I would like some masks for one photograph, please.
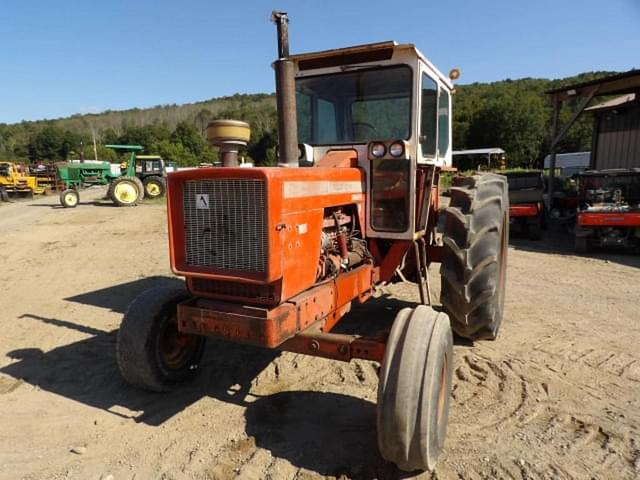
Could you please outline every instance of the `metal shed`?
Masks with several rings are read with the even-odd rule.
[[[640,102],[636,93],[626,95],[620,96],[584,110],[595,114],[593,137],[593,157],[590,167],[594,169],[629,168],[640,168]]]
[[[462,150],[456,150],[452,152],[453,160],[453,166],[461,170],[466,170],[479,168],[484,165],[487,168],[491,168],[493,159],[493,165],[501,166],[505,159],[505,152],[502,148],[496,147],[489,148],[485,148]],[[486,159],[486,164],[484,163]]]
[[[627,168],[640,167],[640,144],[637,143],[640,138],[640,111],[636,100],[640,93],[640,70],[633,70],[596,80],[579,83],[558,88],[545,92],[551,97],[554,108],[552,138],[550,149],[550,188],[548,199],[553,197],[553,178],[556,165],[556,153],[557,145],[594,98],[603,96],[635,94],[632,102],[614,99],[622,103],[612,104],[592,109],[596,114],[596,121],[591,161],[591,168]],[[579,101],[576,111],[566,125],[560,126],[559,115],[564,102],[570,100]],[[623,117],[619,116],[621,111],[625,112]]]

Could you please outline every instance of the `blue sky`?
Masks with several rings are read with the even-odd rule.
[[[82,0],[4,0],[0,16],[0,122],[54,118],[80,113],[197,101],[236,93],[271,92],[275,87],[270,63],[276,55],[275,27],[269,21],[271,9],[289,11],[292,52],[312,51],[384,40],[414,43],[445,73],[455,66],[462,69],[461,83],[484,82],[510,78],[533,77],[557,78],[593,70],[627,70],[640,67],[640,0],[479,0],[437,1],[261,0],[226,2],[191,0]]]

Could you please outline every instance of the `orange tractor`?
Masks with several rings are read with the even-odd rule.
[[[220,147],[224,167],[175,172],[168,176],[168,208],[170,259],[173,272],[186,278],[186,289],[155,288],[142,293],[128,308],[118,334],[117,355],[120,371],[130,384],[153,391],[166,391],[197,373],[206,337],[339,360],[366,359],[381,363],[377,413],[378,442],[381,455],[405,471],[432,469],[445,441],[453,370],[452,330],[469,339],[495,339],[503,316],[509,213],[507,179],[492,173],[455,178],[443,233],[436,234],[439,211],[439,176],[451,163],[451,96],[454,86],[412,45],[389,42],[289,56],[287,14],[274,11],[273,18],[278,27],[279,58],[275,62],[279,136],[279,168],[239,168],[237,149],[248,137],[247,125],[236,121],[213,122],[207,134]],[[405,279],[418,284],[421,305],[400,310],[390,330],[369,337],[332,331],[354,304],[367,302],[379,286]],[[428,268],[432,262],[441,262],[441,309],[431,308]]]

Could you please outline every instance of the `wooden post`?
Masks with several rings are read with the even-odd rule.
[[[548,209],[551,209],[553,197],[554,189],[553,181],[555,176],[556,158],[556,148],[558,144],[566,134],[571,127],[578,119],[593,98],[599,90],[599,86],[595,86],[589,91],[578,106],[575,112],[568,122],[558,132],[560,110],[563,102],[558,98],[558,94],[554,93],[553,101],[554,103],[554,111],[552,133],[550,149],[550,165],[548,195]]]
[[[553,110],[554,108],[553,116],[551,137],[550,160],[550,167],[547,194],[547,210],[550,212],[552,204],[554,189],[554,182],[556,162],[556,139],[558,130],[560,110],[563,103],[558,98],[557,92],[553,94]]]

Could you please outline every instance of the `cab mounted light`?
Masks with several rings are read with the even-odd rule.
[[[392,157],[400,157],[404,154],[404,150],[405,148],[403,142],[398,141],[393,143],[392,143],[389,148],[389,152]]]
[[[386,152],[386,148],[384,144],[376,142],[376,143],[371,144],[370,148],[370,152],[373,157],[377,158],[381,158],[385,156]]]

